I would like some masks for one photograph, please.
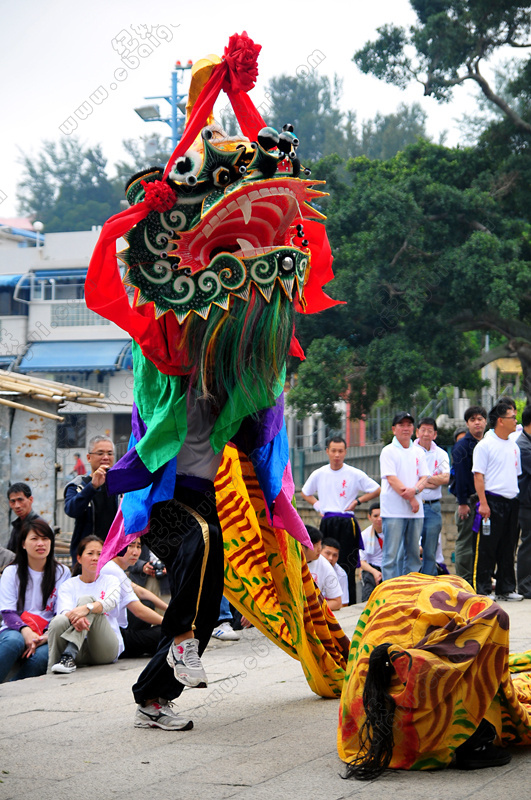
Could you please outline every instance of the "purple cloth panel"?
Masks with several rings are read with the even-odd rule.
[[[153,482],[155,474],[150,472],[138,455],[135,447],[133,447],[112,467],[107,474],[106,482],[109,493],[114,494],[120,494],[144,488],[148,486]]]
[[[271,442],[278,434],[282,430],[284,419],[284,395],[282,392],[277,399],[274,407],[261,410],[255,415],[247,417],[242,423],[237,433],[232,440],[236,447],[248,455],[257,449]]]
[[[132,412],[132,417],[131,421],[132,425],[132,433],[138,443],[143,437],[147,429],[146,425],[140,416],[136,403],[133,403]]]

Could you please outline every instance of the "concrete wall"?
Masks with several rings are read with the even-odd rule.
[[[31,413],[17,409],[14,413],[11,427],[10,446],[10,483],[22,481],[30,485],[34,498],[33,509],[50,523],[54,524],[56,494],[55,479],[56,422],[35,413]],[[31,400],[32,407],[54,413],[55,405],[43,401]]]
[[[8,540],[10,531],[9,518],[9,508],[6,495],[7,489],[10,483],[11,465],[10,438],[10,433],[12,410],[5,406],[0,405],[0,545],[6,545]]]

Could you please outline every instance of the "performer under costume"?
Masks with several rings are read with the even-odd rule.
[[[321,215],[309,202],[322,195],[296,157],[297,140],[289,124],[280,132],[266,126],[247,95],[257,77],[256,58],[260,49],[245,33],[231,37],[222,60],[213,55],[194,64],[184,134],[166,167],[153,167],[132,178],[126,190],[130,208],[106,222],[90,264],[86,285],[87,306],[124,328],[133,338],[135,393],[130,450],[107,475],[109,491],[126,493],[101,558],[107,561],[136,535],[145,534],[150,548],[166,563],[173,597],[163,621],[161,646],[133,689],[138,704],[159,696],[171,701],[184,687],[171,656],[173,638],[191,630],[200,656],[216,623],[223,586],[230,601],[263,632],[301,662],[312,690],[327,697],[340,695],[349,643],[312,581],[297,542],[310,542],[292,503],[294,491],[283,412],[283,389],[287,354],[304,356],[293,333],[295,312],[314,313],[336,304],[321,289],[332,278],[331,255]],[[212,121],[211,111],[221,88],[227,93],[244,135],[230,138]],[[123,282],[116,264],[116,239],[125,235],[129,248],[119,255],[129,268]],[[124,286],[135,287],[132,303]]]
[[[502,744],[531,744],[531,651],[518,656],[509,656],[509,617],[493,600],[476,594],[467,582],[456,576],[435,577],[413,573],[382,583],[374,590],[354,633],[341,701],[338,735],[339,756],[350,764],[350,774],[361,779],[373,779],[387,767],[398,769],[431,769],[445,767],[455,758],[457,767],[469,769],[508,763],[510,755],[492,743],[496,735]],[[512,678],[510,672],[526,673]]]

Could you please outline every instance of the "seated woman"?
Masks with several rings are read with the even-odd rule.
[[[414,573],[382,582],[375,590],[361,616],[353,638],[341,701],[338,740],[339,756],[349,764],[346,776],[368,781],[378,776],[388,767],[396,769],[435,769],[453,764],[463,770],[508,764],[511,755],[498,744],[531,744],[531,687],[527,674],[512,679],[509,670],[525,673],[531,667],[531,652],[509,657],[509,619],[507,613],[489,598],[475,594],[467,582],[456,576],[433,577]]]
[[[102,567],[100,574],[111,575],[118,579],[121,591],[119,603],[119,624],[125,648],[120,657],[125,658],[133,658],[145,655],[153,656],[157,649],[160,638],[162,615],[157,613],[154,608],[159,609],[163,615],[168,605],[159,597],[140,585],[133,585],[124,571],[136,564],[141,554],[141,538],[136,538],[113,559]]]
[[[45,674],[48,658],[48,638],[47,629],[56,611],[57,591],[61,584],[70,577],[69,569],[59,564],[54,557],[54,532],[44,520],[37,518],[22,525],[19,533],[14,563],[4,569],[0,582],[0,609],[4,622],[0,631],[0,682],[4,681],[14,666],[16,670],[12,681]]]
[[[97,536],[89,535],[80,541],[77,551],[77,564],[74,570],[75,575],[61,585],[58,595],[56,616],[49,627],[49,648],[48,671],[56,673],[72,673],[79,664],[89,665],[113,663],[125,649],[118,622],[120,591],[119,581],[111,575],[97,575],[98,562],[103,543]]]

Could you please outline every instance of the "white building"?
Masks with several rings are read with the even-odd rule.
[[[35,233],[29,234],[27,239],[0,225],[0,368],[37,376],[103,392],[106,398],[102,408],[90,408],[84,414],[78,405],[66,406],[60,410],[66,421],[58,426],[57,459],[62,468],[64,478],[73,469],[75,452],[79,452],[85,461],[88,440],[95,434],[107,435],[115,440],[119,456],[125,452],[130,433],[130,419],[133,391],[131,340],[119,327],[89,310],[84,302],[84,283],[90,258],[100,231],[47,233],[41,246],[35,246]]]

